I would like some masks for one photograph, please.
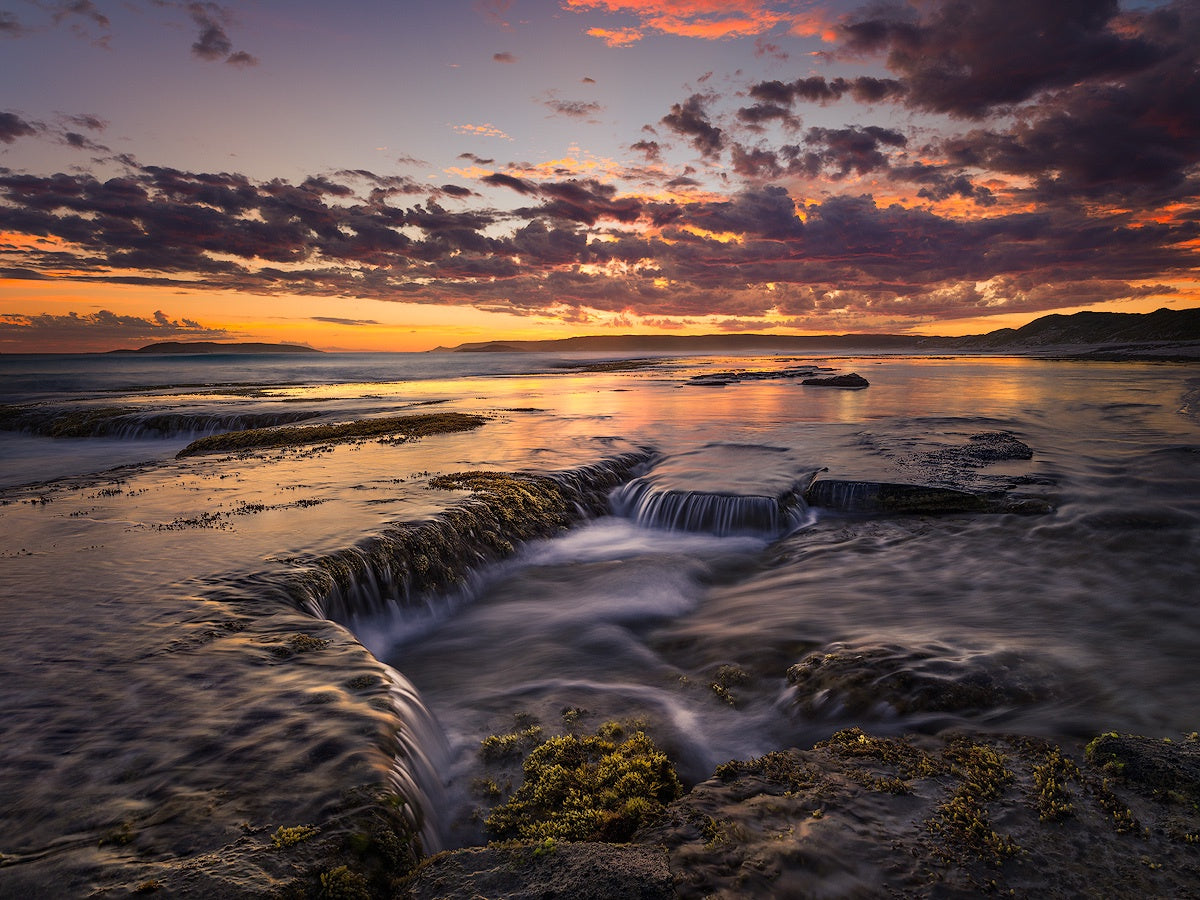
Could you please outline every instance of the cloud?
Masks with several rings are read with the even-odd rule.
[[[600,39],[609,47],[618,48],[629,47],[643,39],[644,34],[641,30],[628,28],[620,29],[611,29],[594,27],[588,29],[586,33],[590,36]]]
[[[542,102],[553,114],[576,119],[595,121],[595,116],[604,109],[600,103],[593,101],[569,100],[560,99],[552,91]]]
[[[173,320],[160,309],[149,318],[117,314],[107,309],[93,313],[58,315],[46,314],[34,315],[0,314],[0,345],[11,351],[21,348],[43,348],[57,345],[90,346],[93,350],[180,338],[193,340],[226,338],[231,334],[226,329],[207,327],[187,318]]]
[[[95,142],[83,134],[68,131],[64,132],[63,139],[64,143],[74,148],[86,150],[94,152],[109,152],[109,148]]]
[[[383,324],[375,320],[352,319],[333,317],[311,317],[311,321],[357,327],[362,326],[375,326]]]
[[[647,33],[658,33],[707,40],[719,40],[759,36],[780,28],[798,35],[826,34],[828,26],[818,14],[797,8],[797,4],[783,0],[729,0],[720,4],[707,0],[570,0],[561,0],[563,8],[584,14],[602,14],[634,16],[639,24],[633,28],[610,29],[597,26],[588,29],[588,34],[601,39],[611,46],[627,46],[639,40]]]
[[[10,37],[14,38],[25,36],[26,30],[24,27],[13,13],[6,11],[0,11],[0,36]]]
[[[1097,78],[1116,78],[1140,71],[1159,60],[1161,49],[1141,35],[1129,34],[1117,0],[1062,0],[1053,4],[1032,0],[973,0],[969,3],[944,1],[916,6],[885,2],[836,26],[844,50],[856,54],[885,54],[887,66],[905,80],[912,106],[969,118],[979,118],[997,107],[1021,103],[1046,90],[1066,87]]]
[[[505,64],[511,64],[517,62],[517,57],[510,52],[498,52],[493,54],[493,61]]]
[[[514,140],[503,131],[490,123],[485,123],[480,125],[470,124],[462,124],[452,126],[454,131],[461,134],[466,134],[487,137],[493,137],[509,141]]]
[[[38,129],[14,113],[8,112],[0,112],[0,142],[11,144],[19,137],[32,136],[38,133]]]
[[[67,122],[78,127],[94,131],[103,131],[107,128],[109,123],[105,120],[97,116],[88,114],[78,114],[64,117]]]
[[[522,179],[501,173],[493,173],[480,179],[484,183],[495,186],[507,187],[519,193],[528,195],[537,193],[537,187],[534,185]]]
[[[708,158],[716,158],[724,147],[725,139],[722,130],[712,124],[704,107],[706,95],[694,94],[685,101],[672,105],[671,111],[659,121],[667,128],[688,139],[701,155]]]

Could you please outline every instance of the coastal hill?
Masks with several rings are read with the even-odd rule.
[[[122,349],[109,351],[110,354],[255,354],[278,353],[319,353],[324,352],[311,347],[291,344],[265,343],[261,342],[227,343],[206,341],[190,342],[173,341],[154,343],[135,349]]]
[[[980,335],[949,337],[894,334],[851,334],[804,336],[747,333],[694,335],[596,335],[546,340],[510,340],[466,343],[453,347],[439,347],[433,352],[537,352],[541,351],[652,352],[787,350],[884,350],[930,352],[966,350],[996,351],[1000,350],[1029,351],[1071,347],[1074,354],[1115,351],[1200,357],[1200,308],[1177,310],[1162,308],[1151,313],[1080,312],[1073,315],[1047,315],[1017,329],[1007,328]]]

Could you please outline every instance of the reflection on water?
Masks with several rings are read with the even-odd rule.
[[[820,362],[868,377],[867,391],[806,387],[788,377],[697,387],[690,376],[733,369],[785,369],[792,358],[679,358],[637,372],[571,373],[539,358],[545,377],[523,375],[518,361],[372,356],[340,370],[330,359],[286,371],[280,364],[179,362],[100,371],[93,396],[76,395],[88,372],[40,362],[42,375],[5,382],[10,403],[36,395],[52,403],[107,402],[150,410],[287,408],[316,413],[315,422],[434,409],[486,414],[481,430],[398,445],[369,443],[174,460],[186,438],[135,442],[0,435],[7,484],[57,476],[48,484],[6,491],[0,511],[5,627],[0,633],[1,789],[12,812],[0,826],[0,851],[67,859],[125,821],[145,834],[143,850],[168,856],[212,850],[236,839],[239,821],[267,828],[317,818],[351,786],[388,780],[393,731],[423,701],[444,730],[449,755],[427,754],[448,784],[442,835],[449,844],[480,840],[471,791],[482,737],[536,719],[549,734],[564,727],[563,710],[585,728],[611,718],[641,717],[692,782],[725,760],[816,740],[847,724],[930,731],[963,723],[1072,739],[1111,729],[1167,736],[1194,729],[1200,710],[1193,660],[1200,641],[1200,424],[1179,412],[1198,379],[1189,367],[982,359],[839,359]],[[640,446],[657,450],[669,490],[776,496],[821,468],[825,477],[941,484],[1049,498],[1057,510],[1048,516],[854,517],[815,512],[784,536],[666,531],[613,515],[522,550],[437,613],[355,623],[358,633],[301,614],[285,588],[304,561],[354,545],[392,522],[426,520],[462,496],[428,488],[429,474],[479,468],[560,471]],[[1034,449],[1033,459],[977,460],[961,450],[979,432],[1006,432]],[[409,714],[388,700],[396,689],[380,659],[416,684]],[[242,394],[179,387],[255,380],[274,381]],[[135,458],[152,464],[83,477]],[[862,703],[857,684],[869,684],[879,700]],[[886,693],[901,684],[920,685],[907,698]],[[409,738],[410,756],[437,737]]]

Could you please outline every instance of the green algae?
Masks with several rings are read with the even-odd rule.
[[[523,764],[524,782],[507,802],[495,808],[484,823],[491,833],[501,839],[626,842],[641,825],[661,814],[667,804],[681,796],[682,787],[672,763],[644,732],[639,730],[619,743],[611,736],[621,732],[610,726],[591,736],[564,735],[548,739],[533,750]]]
[[[1068,786],[1071,781],[1082,782],[1082,774],[1077,764],[1072,760],[1063,756],[1059,748],[1053,746],[1045,754],[1044,761],[1033,766],[1032,771],[1036,793],[1036,803],[1039,814],[1039,820],[1043,822],[1057,821],[1074,815],[1075,810],[1073,796]]]
[[[519,756],[526,752],[538,743],[542,735],[542,728],[538,725],[534,724],[518,732],[490,735],[481,741],[479,751],[480,758],[488,762],[498,761]]]
[[[282,849],[294,846],[313,837],[318,833],[318,829],[310,825],[299,825],[290,827],[280,826],[272,836],[272,842],[276,849]]]
[[[1005,787],[1013,781],[1014,773],[1008,768],[1006,757],[990,745],[964,738],[957,738],[943,752],[954,775],[960,779],[959,787],[940,806],[927,824],[929,831],[942,835],[953,849],[999,867],[1005,859],[1019,854],[1022,850],[1013,839],[996,831],[992,824],[986,804],[1000,797]]]
[[[488,420],[483,416],[458,413],[435,413],[359,420],[346,423],[249,429],[208,436],[192,442],[177,453],[177,458],[221,452],[243,452],[255,450],[289,448],[375,439],[410,440],[437,434],[460,432],[480,427]]]

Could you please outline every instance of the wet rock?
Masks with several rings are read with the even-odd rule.
[[[451,898],[503,897],[518,900],[552,897],[569,897],[575,900],[607,900],[618,897],[634,900],[665,900],[676,897],[666,852],[650,846],[544,841],[535,843],[498,845],[447,852],[433,857],[422,866],[410,883],[408,896],[416,900]]]
[[[1088,760],[1113,775],[1168,798],[1175,797],[1193,801],[1200,800],[1200,740],[1195,735],[1182,742],[1158,740],[1148,737],[1108,733],[1098,737],[1087,746]]]
[[[351,548],[318,559],[298,575],[288,591],[302,607],[323,618],[345,622],[358,615],[373,614],[421,603],[432,593],[448,591],[462,584],[474,567],[512,555],[518,543],[553,534],[590,515],[597,515],[607,510],[609,493],[652,457],[648,452],[620,454],[592,465],[549,475],[476,471],[439,476],[429,482],[434,489],[470,491],[472,495],[431,520],[421,523],[399,522]]]
[[[808,505],[850,512],[888,513],[936,513],[991,512],[997,510],[997,500],[986,496],[948,488],[894,483],[821,479],[814,482],[804,496]]]
[[[1008,432],[983,432],[969,436],[967,445],[961,449],[961,454],[968,459],[984,463],[1008,460],[1025,460],[1033,458],[1033,450],[1027,445]]]
[[[807,378],[802,381],[801,385],[859,389],[869,387],[869,382],[864,378],[856,373],[848,373],[850,374]]]
[[[960,734],[943,737],[881,737],[848,728],[806,750],[793,749],[719,767],[714,776],[671,805],[662,821],[636,836],[639,842],[667,848],[679,898],[732,897],[975,897],[983,895],[1040,896],[1197,896],[1200,860],[1196,853],[1200,816],[1192,805],[1138,795],[1081,760],[1080,749],[1031,738]]]
[[[859,648],[836,644],[826,650],[810,653],[788,670],[786,678],[795,691],[795,702],[808,716],[826,713],[860,715],[872,713],[889,715],[928,712],[967,712],[1035,702],[1042,698],[1045,677],[1027,667],[1019,657],[1009,654],[967,654],[948,647],[911,648],[895,647]]]

